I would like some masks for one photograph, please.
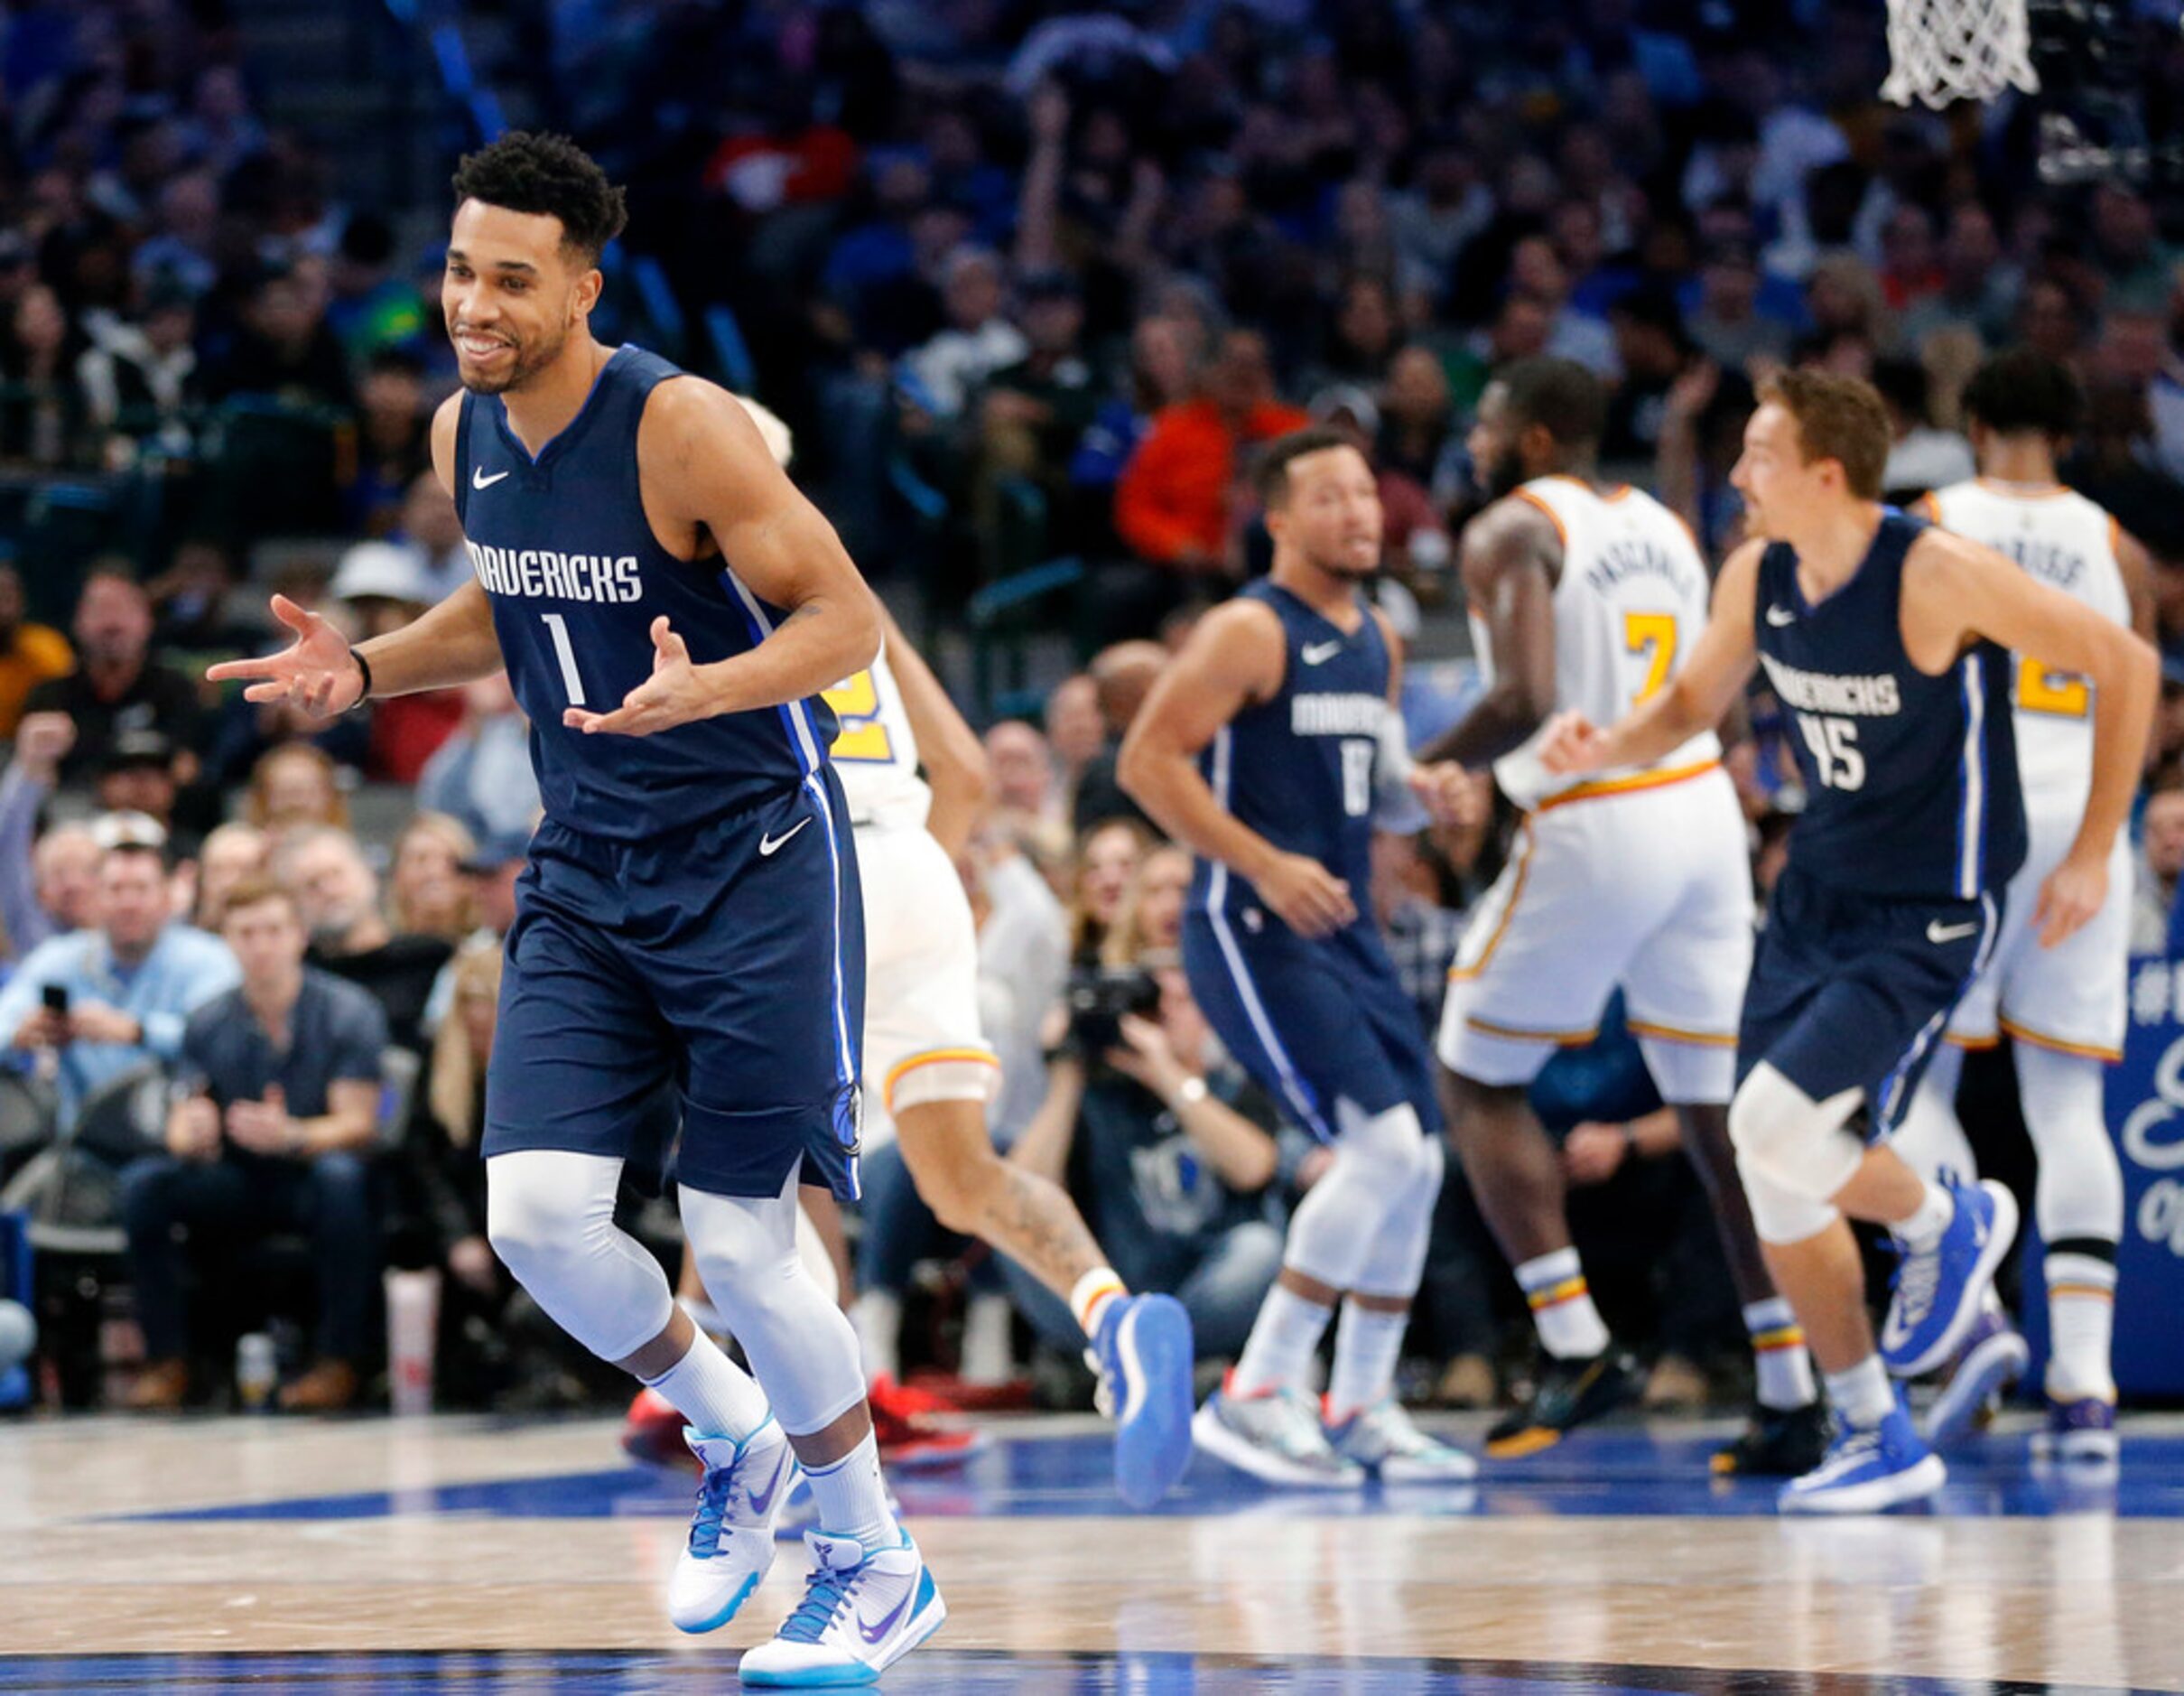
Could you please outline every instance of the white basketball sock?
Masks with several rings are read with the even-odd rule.
[[[1237,1395],[1249,1396],[1280,1389],[1309,1390],[1315,1353],[1332,1315],[1332,1309],[1310,1301],[1278,1281],[1268,1292],[1231,1377],[1230,1389]]]
[[[1529,1304],[1541,1344],[1548,1355],[1564,1359],[1590,1357],[1601,1354],[1609,1346],[1610,1335],[1593,1301],[1575,1246],[1525,1261],[1515,1268],[1515,1276]]]
[[[1753,1348],[1757,1398],[1761,1406],[1776,1410],[1790,1410],[1812,1404],[1817,1393],[1812,1365],[1802,1330],[1787,1299],[1779,1297],[1744,1306],[1742,1311]]]
[[[2111,1356],[2115,1265],[2088,1254],[2049,1253],[2044,1266],[2049,1312],[2051,1350],[2044,1378],[2049,1395],[2061,1402],[2096,1396],[2112,1400],[2115,1393]]]
[[[1825,1384],[1830,1403],[1846,1424],[1867,1430],[1881,1423],[1896,1406],[1893,1391],[1879,1355],[1873,1354],[1845,1372],[1826,1374]]]
[[[1949,1192],[1928,1179],[1924,1186],[1925,1195],[1919,1206],[1910,1216],[1891,1225],[1891,1232],[1906,1248],[1917,1253],[1928,1252],[1936,1246],[1953,1218],[1954,1203]]]
[[[701,1330],[682,1360],[658,1377],[646,1381],[649,1387],[676,1408],[701,1435],[744,1440],[770,1418],[770,1406],[757,1385]]]
[[[830,1535],[856,1538],[869,1552],[879,1552],[900,1545],[902,1531],[888,1506],[874,1435],[869,1430],[860,1442],[841,1459],[822,1468],[804,1468],[817,1512],[819,1529]]]
[[[1408,1308],[1394,1312],[1363,1307],[1352,1295],[1342,1306],[1327,1398],[1327,1421],[1336,1424],[1387,1398],[1392,1392],[1395,1373],[1409,1318]]]

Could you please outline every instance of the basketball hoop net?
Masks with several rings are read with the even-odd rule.
[[[1881,91],[1884,98],[1906,107],[1915,98],[1938,110],[1960,98],[1988,102],[2011,85],[2027,93],[2038,92],[2040,82],[2031,62],[2026,0],[1887,0],[1891,70]]]

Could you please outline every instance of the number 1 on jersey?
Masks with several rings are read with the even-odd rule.
[[[1633,705],[1644,703],[1664,687],[1673,664],[1677,644],[1677,621],[1672,613],[1626,611],[1623,620],[1626,652],[1644,655],[1649,662],[1646,677],[1631,701]]]
[[[588,704],[564,615],[558,613],[544,613],[541,616],[551,635],[562,673],[570,705],[581,707]]]

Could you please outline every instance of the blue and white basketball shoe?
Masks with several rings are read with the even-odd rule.
[[[2113,1401],[2096,1396],[2049,1401],[2047,1426],[2032,1437],[2031,1451],[2035,1465],[2082,1467],[2094,1469],[2116,1465],[2120,1452]]]
[[[1951,1220],[1932,1248],[1920,1252],[1903,1247],[1895,1288],[1880,1340],[1880,1350],[1891,1374],[1912,1378],[1934,1368],[1955,1351],[1979,1316],[1986,1291],[2014,1238],[2019,1213],[2012,1194],[1998,1182],[1984,1180],[1975,1186],[1947,1185],[1955,1206]]]
[[[1425,1432],[1414,1422],[1408,1411],[1390,1396],[1341,1421],[1324,1424],[1327,1442],[1335,1454],[1356,1463],[1386,1484],[1466,1482],[1476,1477],[1479,1465],[1473,1456]],[[1331,1412],[1323,1401],[1323,1420]]]
[[[2030,1361],[2030,1347],[1999,1310],[1991,1305],[1978,1314],[1959,1353],[1955,1370],[1928,1411],[1925,1425],[1925,1439],[1936,1448],[1947,1448],[1966,1441],[1991,1421],[2001,1394],[2023,1374]]]
[[[1873,1514],[1933,1496],[1946,1481],[1945,1464],[1923,1442],[1900,1401],[1878,1425],[1864,1428],[1838,1424],[1837,1433],[1817,1468],[1782,1487],[1777,1505],[1784,1514]]]
[[[685,1633],[707,1633],[728,1624],[770,1570],[775,1552],[774,1525],[796,1468],[793,1452],[779,1425],[771,1419],[740,1443],[726,1437],[706,1437],[686,1428],[685,1440],[704,1469],[688,1542],[670,1579],[669,1608],[672,1624]]]
[[[818,1688],[874,1684],[887,1668],[930,1637],[943,1624],[947,1610],[918,1550],[906,1532],[896,1549],[869,1553],[858,1540],[813,1531],[804,1537],[814,1559],[804,1596],[772,1640],[744,1654],[738,1672],[742,1683],[751,1686]]]
[[[1153,1507],[1181,1480],[1192,1454],[1194,1338],[1189,1314],[1175,1298],[1160,1293],[1118,1297],[1108,1303],[1088,1359],[1100,1378],[1096,1400],[1101,1412],[1116,1421],[1115,1468],[1118,1493],[1126,1505],[1139,1512]]]

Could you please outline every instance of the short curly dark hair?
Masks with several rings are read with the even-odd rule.
[[[1965,389],[1961,403],[1967,416],[2001,435],[2036,433],[2055,441],[2075,436],[2082,426],[2086,406],[2083,387],[2070,368],[2026,347],[2014,347],[1993,356],[1980,367]]]
[[[598,163],[569,137],[552,134],[514,130],[460,160],[451,181],[457,205],[471,200],[517,212],[554,216],[562,223],[566,245],[594,265],[605,248],[625,228],[627,212],[623,191],[610,182]]]

